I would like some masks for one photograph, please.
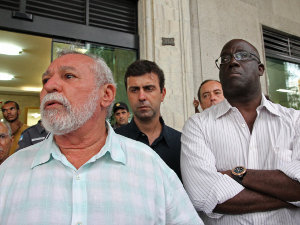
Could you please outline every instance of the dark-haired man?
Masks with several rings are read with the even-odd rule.
[[[166,163],[169,167],[175,171],[179,178],[181,178],[180,169],[180,139],[181,133],[166,125],[160,114],[160,106],[163,101],[166,94],[166,88],[164,87],[165,81],[164,73],[155,62],[153,62],[146,60],[138,60],[131,64],[127,69],[124,80],[129,102],[134,115],[133,118],[129,124],[120,128],[116,129],[116,132],[130,138],[144,143],[150,146]]]
[[[29,127],[25,124],[24,124],[19,120],[20,110],[18,103],[14,101],[6,101],[1,108],[3,115],[3,116],[5,119],[9,124],[11,128],[13,137],[14,137],[13,143],[12,143],[9,155],[11,155],[15,152],[18,147],[18,142],[23,131]]]
[[[115,123],[113,127],[115,129],[117,128],[128,124],[128,120],[130,116],[130,114],[127,104],[123,102],[116,102],[113,107],[113,114],[115,119]]]
[[[200,112],[198,108],[200,102],[201,109],[204,110],[224,100],[224,97],[221,83],[220,82],[216,80],[211,80],[209,79],[202,82],[198,90],[197,97],[198,95],[198,100],[194,99],[194,102],[193,102],[195,109],[195,113],[199,113]]]
[[[217,225],[287,224],[292,225],[299,224],[300,218],[300,122],[300,110],[289,109],[267,100],[262,93],[260,79],[264,72],[264,65],[260,62],[258,50],[246,40],[234,39],[225,44],[216,63],[220,70],[219,75],[222,84],[225,100],[191,117],[184,126],[182,137],[182,145],[181,164],[183,180],[186,189],[196,209],[200,214],[205,223]]]

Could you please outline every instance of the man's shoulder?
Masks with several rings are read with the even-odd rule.
[[[29,133],[36,129],[36,126],[38,125],[32,125],[34,126],[27,127],[22,133],[22,134],[27,133]]]
[[[131,124],[129,123],[125,125],[117,128],[114,130],[115,132],[116,133],[124,136],[127,137],[131,138],[132,134],[136,133],[135,132]]]
[[[17,170],[17,168],[20,168],[21,170],[26,169],[30,169],[33,161],[36,155],[40,148],[38,144],[34,145],[32,145],[18,151],[13,154],[5,160],[1,166],[1,170],[2,168],[6,168],[10,170]]]
[[[169,126],[165,125],[165,129],[168,134],[169,134],[174,138],[180,138],[181,136],[181,132]]]
[[[300,124],[300,110],[297,110],[293,108],[288,108],[279,104],[274,103],[270,102],[269,103],[269,107],[271,107],[272,112],[276,112],[283,120],[298,121]]]
[[[168,129],[168,131],[178,135],[182,134],[181,133],[181,132],[167,125],[165,125],[166,129]]]

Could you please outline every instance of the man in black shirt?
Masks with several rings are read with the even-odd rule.
[[[128,67],[124,79],[129,102],[133,112],[134,116],[130,123],[115,130],[115,132],[130,138],[144,143],[150,146],[165,162],[170,168],[174,170],[181,180],[180,165],[180,149],[181,145],[180,141],[181,133],[170,127],[166,126],[160,114],[160,105],[163,101],[166,94],[166,90],[164,86],[165,80],[163,71],[153,62],[146,60],[137,60]]]
[[[17,150],[16,151],[37,143],[43,141],[47,136],[49,132],[45,130],[45,129],[42,124],[41,120],[39,120],[37,124],[30,127],[23,131],[19,140],[18,145],[19,146]]]

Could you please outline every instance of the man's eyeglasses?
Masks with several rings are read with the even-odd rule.
[[[249,52],[245,51],[239,51],[241,52],[237,52],[231,55],[232,54],[223,55],[219,57],[219,58],[215,60],[215,63],[218,69],[220,69],[220,67],[222,64],[226,64],[230,62],[233,56],[235,60],[240,61],[257,60],[259,64],[261,63],[259,58],[255,55]]]

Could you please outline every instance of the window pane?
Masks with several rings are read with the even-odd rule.
[[[286,107],[300,109],[300,64],[292,63],[277,59],[267,57],[267,68],[269,83],[269,90],[270,98],[273,102],[278,103]]]

